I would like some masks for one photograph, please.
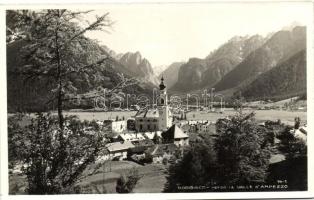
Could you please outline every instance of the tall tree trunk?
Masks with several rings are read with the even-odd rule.
[[[62,131],[64,127],[64,120],[62,110],[63,112],[63,108],[62,86],[62,78],[61,71],[62,73],[61,66],[61,61],[59,47],[59,43],[58,38],[59,40],[58,31],[58,26],[60,25],[57,25],[57,28],[55,34],[56,52],[57,66],[57,70],[58,88],[57,100],[58,112],[59,126]],[[60,17],[60,14],[58,9],[58,17]]]
[[[63,94],[62,87],[63,89],[62,76],[62,65],[60,53],[59,38],[58,31],[59,33],[59,23],[57,20],[57,27],[55,31],[56,56],[57,66],[57,76],[56,78],[58,82],[58,86],[57,99],[59,128],[60,128],[59,139],[60,144],[59,151],[57,154],[57,159],[54,159],[54,161],[52,164],[52,168],[51,173],[54,178],[58,173],[60,169],[62,169],[63,166],[67,155],[66,154],[66,149],[65,142],[63,134],[64,126],[63,107]],[[60,12],[58,9],[57,17],[60,18]]]

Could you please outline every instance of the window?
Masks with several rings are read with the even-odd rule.
[[[150,125],[148,123],[147,128],[149,131],[150,129]]]
[[[143,128],[143,125],[141,123],[140,125],[140,130],[144,129]]]
[[[155,123],[154,128],[154,130],[157,130],[157,125]]]

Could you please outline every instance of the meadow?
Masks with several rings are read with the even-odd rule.
[[[117,180],[122,174],[133,168],[137,169],[141,178],[132,192],[139,193],[160,193],[164,190],[164,185],[166,182],[166,166],[159,164],[140,165],[136,163],[129,161],[107,161],[104,163],[93,163],[89,165],[77,182],[75,186],[80,186],[82,193],[91,193],[95,194],[102,193],[116,193],[116,188],[115,190]],[[10,194],[26,194],[25,189],[27,184],[25,175],[13,174],[9,176],[10,182]]]
[[[243,113],[255,112],[255,117],[257,121],[262,122],[268,120],[276,121],[276,120],[280,119],[282,123],[293,125],[295,117],[300,117],[302,123],[306,123],[307,119],[307,112],[301,111],[297,111],[275,110],[244,110]],[[118,115],[119,120],[123,118],[127,119],[133,117],[136,113],[136,111],[126,111],[104,112],[80,111],[65,111],[64,114],[67,115],[75,115],[81,120],[99,120],[101,121],[111,119],[115,120]],[[232,109],[228,109],[221,113],[210,112],[202,111],[192,111],[187,113],[187,120],[207,120],[215,122],[217,119],[222,118],[236,114],[236,111]]]

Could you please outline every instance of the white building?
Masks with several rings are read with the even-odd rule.
[[[117,133],[121,133],[127,130],[127,122],[126,120],[122,120],[120,121],[111,121],[110,124],[110,130]]]

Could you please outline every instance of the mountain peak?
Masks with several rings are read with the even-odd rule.
[[[230,41],[227,42],[240,42],[244,40],[248,39],[249,36],[247,35],[243,36],[235,36],[228,40]]]
[[[154,85],[158,84],[157,78],[154,75],[152,67],[150,63],[146,58],[142,57],[141,53],[138,51],[134,52],[136,53],[130,52],[128,52],[123,55],[119,60],[121,64],[122,64],[135,76],[146,81],[153,83]]]
[[[303,26],[300,22],[296,21],[294,21],[288,25],[283,27],[282,30],[287,31],[291,31],[295,28],[299,26],[299,27]]]

